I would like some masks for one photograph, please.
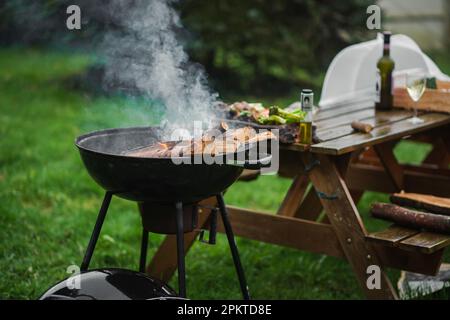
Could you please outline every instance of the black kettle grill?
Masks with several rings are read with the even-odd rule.
[[[141,273],[123,269],[110,268],[108,269],[99,269],[82,272],[81,274],[73,276],[60,282],[49,289],[38,299],[43,300],[129,300],[180,299],[175,291],[165,284],[158,280]]]
[[[211,209],[209,243],[215,243],[217,213],[220,212],[240,284],[244,300],[250,298],[244,273],[223,197],[222,192],[238,179],[244,168],[257,169],[270,165],[271,155],[264,154],[256,160],[230,161],[230,155],[221,155],[223,161],[212,164],[175,164],[171,158],[140,158],[126,155],[129,150],[133,150],[156,143],[158,128],[148,127],[112,129],[97,131],[78,137],[76,143],[88,172],[96,182],[106,190],[105,195],[81,267],[83,282],[88,283],[95,280],[103,288],[110,288],[108,279],[126,276],[131,277],[143,282],[142,286],[156,286],[155,293],[169,292],[172,298],[173,291],[160,282],[143,274],[145,270],[149,232],[168,234],[176,234],[177,240],[178,284],[180,297],[186,298],[184,248],[184,233],[193,231],[197,226],[197,211],[199,201],[215,196],[217,200],[217,206]],[[88,270],[90,262],[111,200],[113,195],[129,200],[138,202],[143,225],[139,273],[116,269]],[[60,283],[49,290],[43,297],[66,296],[64,286]],[[149,294],[123,295],[122,285],[118,285],[113,291],[118,293],[109,295],[119,299],[121,296],[149,298]],[[235,153],[244,153],[244,158],[255,145],[246,145]],[[90,293],[96,297],[106,297],[103,289]],[[243,159],[242,154],[236,154],[236,159]],[[108,271],[114,275],[108,276]]]

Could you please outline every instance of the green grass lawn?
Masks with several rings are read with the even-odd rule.
[[[52,284],[66,277],[66,269],[70,264],[80,264],[104,193],[93,181],[85,171],[74,144],[75,136],[99,128],[157,123],[158,119],[151,103],[144,101],[131,101],[118,97],[113,98],[97,97],[68,88],[64,81],[67,77],[82,73],[91,60],[85,56],[34,50],[2,49],[0,53],[0,227],[0,298],[35,299]],[[337,259],[238,238],[238,244],[253,298],[267,299],[358,299],[363,297],[349,266],[346,262]],[[187,288],[190,297],[199,299],[240,298],[239,288],[225,237],[220,234],[216,247],[197,243],[187,257]],[[90,267],[117,267],[137,269],[140,243],[140,219],[134,203],[114,198]],[[225,198],[229,204],[249,207],[274,212],[290,184],[289,180],[271,176],[264,176],[251,183],[238,182],[230,188]],[[402,161],[421,162],[430,146],[404,143],[395,151]],[[367,218],[368,205],[374,200],[387,200],[387,195],[366,192],[359,206],[369,229],[376,229],[385,224]],[[151,234],[149,257],[164,237]],[[399,272],[393,271],[389,274],[395,281]],[[170,283],[176,288],[175,276]]]

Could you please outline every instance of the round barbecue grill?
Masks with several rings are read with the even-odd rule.
[[[139,271],[144,273],[149,232],[170,234],[175,232],[177,239],[178,277],[179,296],[186,298],[184,250],[184,233],[193,231],[196,226],[197,204],[202,200],[215,196],[217,200],[217,207],[211,209],[209,244],[215,243],[216,224],[216,213],[220,212],[240,284],[244,299],[249,299],[249,295],[247,285],[222,193],[227,188],[239,177],[244,168],[255,169],[270,165],[271,155],[265,154],[251,160],[245,157],[258,149],[257,143],[253,144],[246,143],[231,154],[218,154],[212,164],[192,161],[189,157],[180,157],[176,159],[165,157],[157,157],[153,158],[130,156],[130,151],[157,143],[158,127],[132,127],[97,131],[77,137],[76,141],[82,160],[93,179],[106,190],[103,202],[81,266],[82,271],[87,272],[111,199],[113,195],[129,200],[138,202],[143,222],[143,230]]]
[[[138,300],[161,299],[179,299],[175,291],[165,284],[160,281],[149,276],[141,273],[123,269],[111,268],[107,269],[100,269],[87,271],[58,283],[46,291],[39,299],[42,300]]]
[[[93,132],[76,138],[76,143],[86,168],[94,180],[106,190],[126,199],[140,202],[144,201],[172,203],[178,201],[185,203],[192,203],[220,193],[232,184],[239,176],[245,167],[254,168],[270,163],[270,155],[262,159],[240,163],[224,163],[230,156],[226,154],[216,156],[223,158],[211,164],[205,162],[193,164],[177,164],[173,158],[147,158],[128,156],[126,152],[157,143],[157,128],[145,127],[136,127],[132,128],[112,129]],[[238,153],[247,153],[252,146],[247,144],[238,150],[235,158],[246,158]],[[194,160],[189,157],[180,157],[175,160],[188,162]]]

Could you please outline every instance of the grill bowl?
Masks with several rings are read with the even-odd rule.
[[[103,188],[122,198],[140,202],[151,202],[172,203],[178,201],[185,203],[193,203],[217,194],[223,191],[235,181],[243,171],[243,166],[226,163],[222,164],[177,164],[170,158],[147,158],[133,157],[125,155],[127,151],[157,142],[157,127],[133,127],[127,128],[108,129],[92,132],[78,137],[75,142],[84,164],[92,178]],[[251,146],[247,146],[241,152],[247,152]]]

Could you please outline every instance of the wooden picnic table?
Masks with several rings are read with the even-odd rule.
[[[367,231],[355,205],[366,190],[390,193],[402,190],[418,193],[431,193],[439,196],[450,197],[450,115],[438,113],[423,113],[419,116],[425,121],[420,124],[412,124],[407,120],[413,116],[411,111],[397,109],[381,112],[375,110],[372,101],[348,103],[321,110],[316,114],[317,136],[323,141],[307,148],[296,144],[281,146],[279,157],[279,175],[292,178],[293,182],[275,215],[251,210],[228,206],[231,223],[237,236],[345,259],[349,262],[366,296],[372,299],[396,299],[397,295],[384,271],[387,267],[427,274],[435,274],[439,269],[444,249],[450,242],[450,237],[403,228],[397,226],[372,234]],[[148,266],[148,273],[167,282],[176,269],[176,241],[174,236],[167,236]],[[394,146],[402,139],[412,139],[433,144],[433,149],[421,165],[416,166],[398,163],[393,153]],[[369,275],[367,270],[370,265],[381,266],[381,289],[369,289],[366,284]],[[209,208],[215,205],[214,200],[207,199],[199,210],[199,227],[204,228],[208,226]],[[373,131],[367,134],[354,132],[350,125],[355,119],[375,126]],[[185,246],[186,252],[194,241],[199,231],[185,234]],[[243,261],[244,267],[252,268]],[[219,231],[224,229],[219,223]]]

